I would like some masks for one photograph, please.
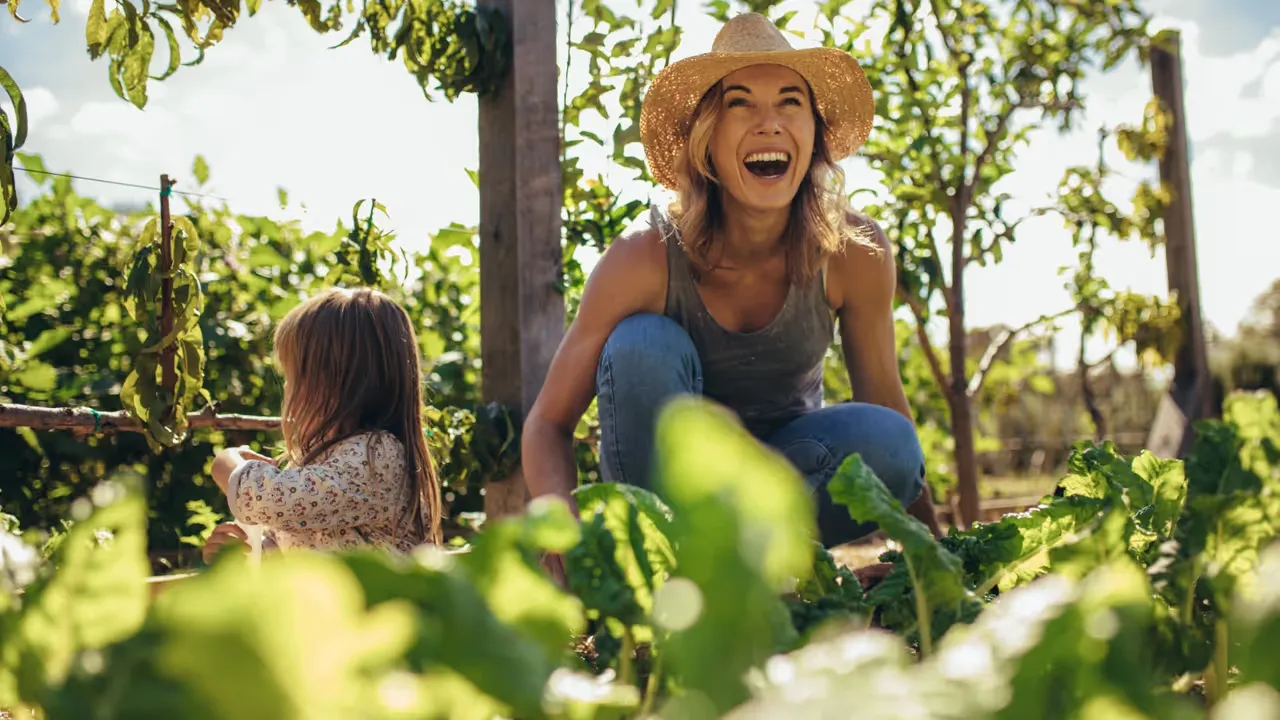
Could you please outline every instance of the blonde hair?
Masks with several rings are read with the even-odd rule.
[[[409,317],[403,308],[384,294],[373,289],[363,288],[351,290],[328,289],[291,310],[277,327],[274,337],[275,358],[285,377],[282,426],[288,460],[297,465],[309,464],[338,442],[367,431],[385,431],[396,437],[405,449],[406,475],[412,489],[406,520],[414,543],[440,543],[442,503],[435,468],[427,446],[424,430],[422,384],[417,340]]]
[[[788,273],[792,280],[807,280],[815,275],[826,258],[851,241],[879,249],[866,228],[852,225],[848,220],[851,209],[844,191],[844,173],[829,154],[825,137],[825,123],[815,109],[815,138],[809,170],[799,187],[790,208],[790,216],[783,238],[787,256]],[[678,155],[675,168],[678,182],[678,196],[669,209],[686,252],[700,271],[712,267],[709,258],[717,233],[723,226],[723,209],[710,153],[710,144],[721,114],[722,85],[718,83],[704,95],[690,118],[684,152]]]

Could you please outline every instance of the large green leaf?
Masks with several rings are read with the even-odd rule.
[[[661,648],[683,691],[671,712],[689,719],[714,717],[746,699],[745,672],[791,642],[795,635],[778,593],[788,579],[805,578],[812,569],[811,541],[815,536],[813,502],[800,475],[780,455],[760,444],[723,410],[697,398],[682,398],[672,401],[659,416],[657,430],[657,492],[670,504],[674,517],[671,530],[678,572],[656,593],[654,614],[658,626],[671,634]]]
[[[939,544],[925,525],[908,513],[857,453],[844,460],[827,487],[832,500],[847,507],[852,518],[860,522],[873,522],[890,537],[900,543],[913,590],[916,607],[916,620],[920,626],[922,647],[927,654],[934,638],[933,615],[936,611],[953,612],[963,603],[973,601],[973,595],[963,582],[963,567],[960,559]]]
[[[19,603],[0,619],[6,637],[0,647],[0,706],[13,705],[18,698],[37,705],[67,677],[79,652],[104,648],[135,633],[143,623],[148,598],[145,580],[150,570],[146,554],[146,499],[141,495],[137,477],[125,475],[98,485],[88,497],[79,499],[72,508],[77,522],[57,541],[43,576],[27,587]]]

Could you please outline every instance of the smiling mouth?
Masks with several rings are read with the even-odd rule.
[[[749,172],[758,177],[769,179],[778,178],[785,174],[789,167],[791,160],[789,153],[783,152],[759,152],[748,155],[744,160],[744,165]]]

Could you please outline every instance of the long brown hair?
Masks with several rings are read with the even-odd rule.
[[[792,280],[803,280],[813,277],[826,257],[841,250],[849,241],[879,250],[873,239],[861,226],[853,226],[848,219],[851,209],[845,194],[843,170],[831,159],[826,142],[825,124],[815,108],[815,137],[810,167],[793,200],[783,242],[786,249],[788,270]],[[689,121],[685,150],[677,157],[678,194],[669,211],[680,232],[681,241],[697,268],[703,270],[713,267],[709,259],[718,232],[723,228],[724,212],[710,152],[711,140],[719,121],[723,94],[722,85],[718,82],[701,99]]]
[[[415,542],[440,542],[441,498],[435,468],[427,446],[424,430],[422,384],[417,338],[405,309],[384,294],[374,289],[361,288],[352,290],[329,289],[293,308],[278,325],[274,337],[275,358],[285,377],[282,426],[288,460],[297,465],[309,464],[338,442],[366,431],[385,431],[397,437],[404,449],[411,497],[405,520]]]

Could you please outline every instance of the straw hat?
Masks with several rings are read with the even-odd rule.
[[[676,160],[688,137],[689,121],[703,95],[725,76],[739,69],[756,64],[773,64],[788,67],[801,75],[810,87],[818,110],[825,124],[827,146],[833,159],[840,160],[856,152],[866,140],[872,127],[875,109],[870,85],[863,71],[850,54],[834,48],[794,49],[779,29],[762,14],[748,13],[729,19],[718,33],[709,52],[681,60],[668,66],[654,78],[643,101],[640,123],[641,137],[651,174],[662,186],[676,189]]]

